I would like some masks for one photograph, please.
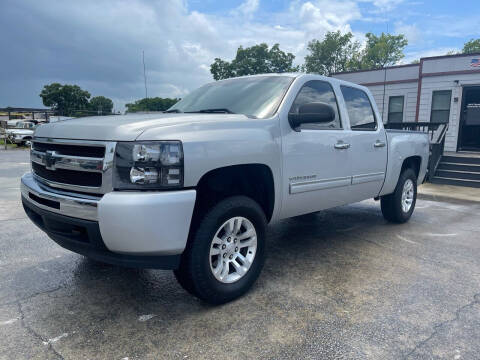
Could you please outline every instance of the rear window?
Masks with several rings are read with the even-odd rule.
[[[377,125],[372,106],[366,93],[359,89],[346,86],[341,86],[341,90],[344,98],[352,130],[368,130],[372,131],[377,129]]]

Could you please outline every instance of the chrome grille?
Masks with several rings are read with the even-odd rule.
[[[37,180],[51,187],[76,192],[99,194],[103,194],[112,190],[112,170],[115,147],[115,142],[86,141],[43,138],[35,138],[32,143],[31,155],[32,171]]]

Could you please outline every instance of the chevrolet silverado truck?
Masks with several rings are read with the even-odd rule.
[[[389,222],[403,223],[409,219],[415,207],[418,185],[425,177],[429,153],[428,135],[421,133],[385,130],[373,98],[367,88],[336,79],[306,74],[267,74],[228,79],[207,84],[192,92],[164,113],[80,118],[43,125],[36,130],[31,147],[31,171],[21,178],[21,193],[24,209],[31,220],[60,246],[98,261],[125,266],[173,270],[177,279],[184,289],[207,302],[218,304],[237,298],[246,292],[259,276],[266,256],[266,225],[279,220],[373,198],[380,199],[382,213]]]

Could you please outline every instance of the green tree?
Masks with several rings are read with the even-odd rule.
[[[480,53],[480,38],[478,39],[472,39],[469,41],[465,43],[463,48],[462,53],[466,54],[475,53]]]
[[[313,40],[309,42],[307,49],[309,53],[305,58],[305,63],[302,69],[308,73],[316,73],[328,76],[337,72],[357,70],[361,67],[360,43],[357,41],[353,41],[353,34],[350,32],[342,35],[340,31],[334,32],[327,32],[323,40]]]
[[[209,68],[215,80],[219,80],[239,76],[267,73],[279,73],[296,71],[300,70],[298,66],[294,67],[292,64],[295,57],[292,53],[287,53],[279,49],[279,44],[275,44],[269,49],[267,44],[263,43],[246,48],[239,47],[237,51],[236,56],[231,62],[216,58],[214,62]]]
[[[91,98],[89,102],[89,108],[92,114],[92,115],[96,112],[100,115],[108,115],[112,113],[113,108],[113,104],[112,100],[103,96],[98,96]]]
[[[82,90],[79,86],[66,84],[64,85],[57,83],[52,83],[52,84],[44,86],[39,96],[41,97],[44,105],[50,107],[58,113],[58,114],[66,116],[71,116],[81,111],[87,110],[89,103],[90,94],[88,91]]]
[[[165,98],[155,97],[153,98],[145,98],[138,100],[133,103],[126,104],[127,112],[129,113],[133,112],[152,111],[165,111],[181,99],[173,98]]]
[[[407,46],[408,41],[403,34],[395,35],[382,33],[379,37],[371,33],[367,33],[366,36],[367,40],[362,59],[362,67],[370,69],[381,68],[395,64],[404,57],[403,50]]]
[[[219,58],[215,58],[214,63],[211,64],[210,69],[214,79],[217,80],[225,79],[229,78],[234,77],[236,76],[231,63],[227,61],[225,61]]]

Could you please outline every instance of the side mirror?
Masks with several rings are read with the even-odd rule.
[[[289,114],[288,117],[289,122],[292,128],[297,131],[298,127],[306,123],[327,123],[331,122],[335,120],[335,112],[333,108],[329,105],[325,103],[319,102],[313,102],[301,105],[298,110],[298,114],[292,113]]]

